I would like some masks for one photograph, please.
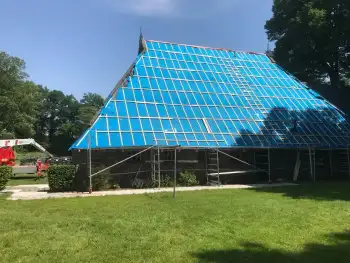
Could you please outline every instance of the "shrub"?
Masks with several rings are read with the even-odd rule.
[[[169,177],[171,176],[166,175],[164,176],[163,177],[163,178],[161,182],[161,187],[173,187],[174,183],[173,178]]]
[[[56,192],[60,192],[76,190],[74,189],[74,185],[75,171],[76,169],[74,165],[53,165],[49,167],[48,172],[48,181],[50,190]]]
[[[112,184],[111,186],[110,184],[110,189],[113,190],[115,190],[120,189],[120,185],[118,184]]]
[[[0,191],[4,189],[5,189],[6,185],[11,177],[12,175],[12,167],[6,166],[0,166]]]
[[[98,174],[92,177],[92,190],[95,191],[99,191],[104,189],[107,188],[105,181],[106,181],[105,179],[105,175],[103,174]]]
[[[92,190],[95,191],[99,191],[109,189],[110,187],[109,181],[111,177],[110,170],[107,170],[92,177]],[[106,166],[102,164],[94,164],[92,168],[91,174],[94,174],[106,168]]]
[[[199,184],[196,178],[195,174],[194,174],[190,172],[186,171],[179,174],[179,180],[178,178],[179,184],[179,185],[184,186],[195,186]]]
[[[132,180],[132,187],[137,189],[141,189],[149,187],[149,181],[143,179],[137,178],[136,178]]]

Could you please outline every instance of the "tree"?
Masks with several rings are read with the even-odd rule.
[[[67,152],[70,143],[72,143],[76,137],[78,132],[78,127],[74,133],[74,128],[77,124],[77,116],[79,107],[79,103],[73,95],[66,95],[62,92],[56,90],[50,91],[46,89],[42,89],[43,97],[40,116],[37,122],[36,138],[54,153],[63,154]]]
[[[82,125],[82,130],[85,130],[93,119],[99,109],[103,106],[104,102],[104,101],[103,97],[98,94],[92,93],[86,93],[83,95],[83,99],[79,102],[81,102],[78,113],[78,119],[81,121]]]
[[[10,56],[4,52],[0,52],[0,138],[26,138],[34,136],[37,141],[54,154],[61,155],[66,155],[69,147],[81,134],[89,125],[98,110],[103,105],[104,100],[100,95],[93,93],[86,93],[80,102],[72,95],[67,95],[60,91],[54,90],[50,90],[27,80],[28,76],[25,71],[25,62],[19,58]]]
[[[86,93],[83,95],[83,99],[81,100],[80,101],[81,104],[88,105],[92,106],[98,109],[103,106],[104,102],[104,101],[103,97],[98,94],[94,93]]]
[[[25,72],[25,65],[24,61],[16,57],[10,56],[4,52],[0,52],[0,137],[4,138],[23,137],[29,137],[33,135],[35,123],[38,116],[40,100],[41,96],[40,91],[40,87],[34,83],[26,80],[27,76]]]
[[[273,17],[266,22],[265,28],[267,32],[269,40],[276,41],[276,46],[274,52],[274,57],[277,63],[295,75],[303,81],[310,82],[318,81],[325,82],[330,81],[332,87],[337,88],[347,80],[350,68],[350,1],[338,0],[275,0],[273,7]]]

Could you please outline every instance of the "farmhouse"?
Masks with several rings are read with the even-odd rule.
[[[141,35],[137,58],[106,99],[103,107],[97,114],[91,125],[71,147],[74,163],[80,164],[82,173],[93,174],[105,168],[112,167],[103,171],[107,179],[117,182],[120,186],[128,187],[132,184],[150,182],[158,184],[167,177],[171,177],[178,172],[187,171],[194,173],[201,184],[216,185],[230,183],[245,183],[263,181],[344,179],[350,176],[349,161],[350,126],[345,118],[345,114],[317,93],[281,68],[266,54],[146,40]]]

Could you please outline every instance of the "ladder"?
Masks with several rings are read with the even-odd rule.
[[[349,158],[349,151],[347,150],[342,150],[338,152],[338,156],[336,157],[338,160],[339,173],[343,174],[350,175]]]
[[[152,171],[151,176],[152,182],[158,182],[158,187],[160,188],[161,181],[160,174],[160,149],[159,147],[155,149],[152,149],[151,152],[151,165]]]
[[[232,77],[239,85],[241,89],[242,93],[249,104],[252,108],[256,108],[263,109],[264,107],[261,100],[256,95],[253,88],[239,70],[233,63],[228,63],[223,67],[226,69],[230,72]]]
[[[261,170],[269,173],[270,167],[269,159],[268,150],[262,150],[260,151],[255,151],[254,154],[255,166]]]
[[[316,154],[315,149],[311,149],[308,151],[301,151],[300,154],[300,163],[299,174],[298,178],[302,180],[310,180],[315,181],[315,166]]]
[[[214,186],[215,185],[221,185],[220,177],[219,158],[219,152],[216,150],[209,150],[207,153],[207,184],[210,185]]]

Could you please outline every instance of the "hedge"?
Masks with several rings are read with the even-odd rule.
[[[0,166],[0,190],[1,190],[5,189],[6,185],[11,177],[12,175],[12,167],[6,166]]]
[[[48,172],[48,180],[50,191],[57,192],[71,191],[75,190],[74,183],[74,181],[76,169],[74,165],[53,165],[49,167]]]

